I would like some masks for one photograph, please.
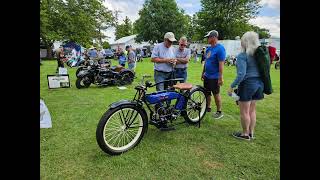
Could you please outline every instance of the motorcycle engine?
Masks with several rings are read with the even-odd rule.
[[[101,71],[100,71],[97,77],[97,82],[98,82],[102,85],[107,85],[112,84],[113,80],[113,72],[110,70],[103,70]]]
[[[169,120],[172,124],[172,121],[176,119],[178,115],[175,108],[174,109],[174,105],[168,105],[164,103],[160,104],[155,105],[155,114],[153,114],[152,118],[156,121],[160,123],[165,124],[169,122]]]

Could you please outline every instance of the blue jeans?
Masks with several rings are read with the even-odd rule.
[[[166,80],[172,79],[172,72],[163,72],[154,70],[154,77],[155,83],[156,83]],[[162,91],[168,88],[168,82],[164,82],[166,83],[161,83],[157,85],[156,86],[156,90],[158,91]]]
[[[187,68],[175,68],[175,73],[174,71],[175,75],[174,73],[175,78],[182,78],[185,80],[179,82],[182,83],[186,82],[187,78]]]
[[[128,68],[133,71],[135,70],[136,63],[128,63]]]

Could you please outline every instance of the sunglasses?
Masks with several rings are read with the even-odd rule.
[[[184,47],[188,46],[185,44],[179,44],[180,46]]]

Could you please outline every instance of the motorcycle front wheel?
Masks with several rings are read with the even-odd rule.
[[[148,122],[147,117],[142,110],[135,105],[131,104],[124,104],[126,105],[119,106],[113,109],[110,109],[103,115],[98,124],[96,132],[96,139],[99,146],[103,151],[110,155],[118,155],[123,153],[133,148],[139,144],[145,133],[147,129]]]
[[[86,77],[78,77],[76,81],[76,87],[79,89],[83,88],[87,88],[89,87],[91,83],[89,77],[85,76]]]
[[[76,77],[78,77],[79,72],[83,70],[85,68],[80,66],[77,70],[76,73]]]

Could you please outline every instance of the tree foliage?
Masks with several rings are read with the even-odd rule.
[[[110,49],[111,48],[110,44],[106,41],[105,40],[102,44],[103,49]]]
[[[201,0],[202,8],[197,14],[197,22],[198,26],[197,31],[200,34],[204,35],[209,31],[214,29],[218,31],[220,39],[235,39],[233,38],[242,34],[248,30],[253,30],[251,25],[250,27],[248,21],[256,16],[261,5],[259,5],[260,0]]]
[[[122,24],[118,24],[116,27],[116,33],[115,31],[116,40],[126,36],[133,35],[133,26],[129,18],[126,15],[126,18],[124,19]]]
[[[188,20],[184,13],[183,9],[179,9],[175,0],[146,0],[142,8],[139,12],[140,18],[133,24],[135,25],[134,29],[138,34],[136,40],[139,42],[143,41],[147,41],[153,43],[163,41],[164,34],[167,32],[173,32],[177,38],[176,39],[184,35],[188,35],[186,29],[188,29]]]
[[[80,44],[87,47],[91,45],[94,39],[102,40],[103,36],[101,30],[105,29],[113,25],[114,18],[111,11],[110,11],[102,4],[103,0],[40,0],[40,36],[41,38],[47,46],[51,46],[50,44],[57,40],[72,41]]]

